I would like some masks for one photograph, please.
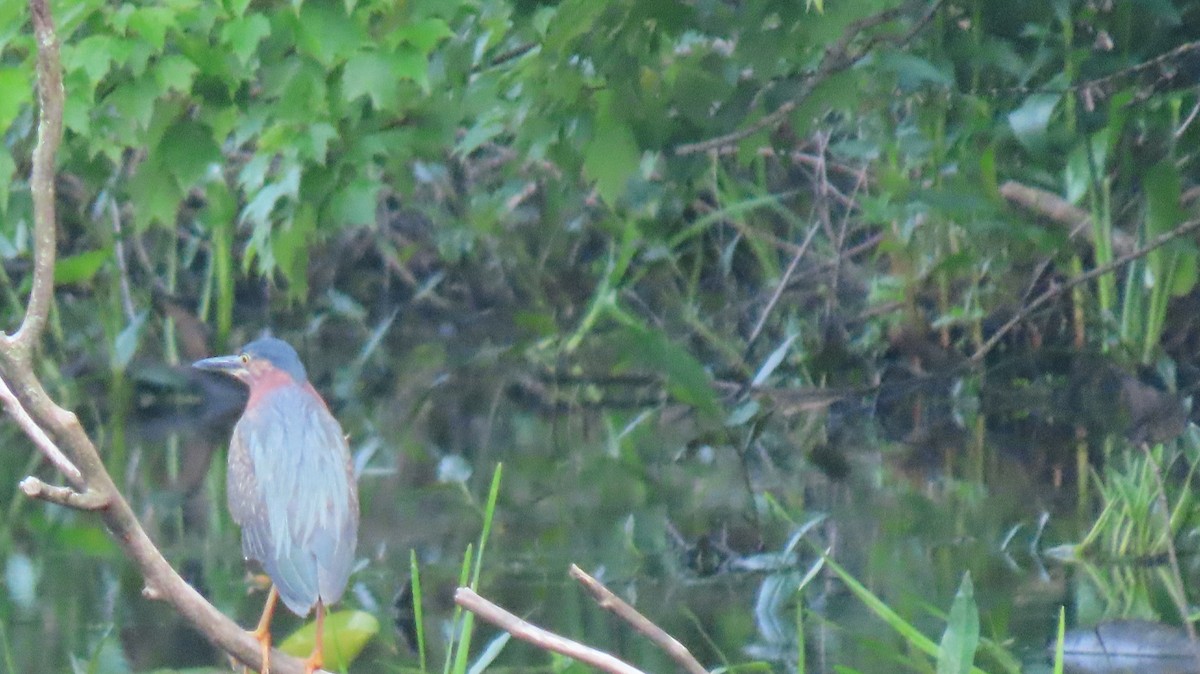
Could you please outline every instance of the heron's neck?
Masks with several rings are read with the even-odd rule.
[[[250,384],[250,394],[246,409],[253,409],[255,405],[282,387],[294,385],[294,381],[288,373],[282,370],[272,369],[256,377]]]

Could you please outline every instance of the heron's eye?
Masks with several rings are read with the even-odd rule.
[[[250,360],[250,359],[249,355],[245,353],[244,353],[240,355],[240,359],[243,364],[248,364]]]

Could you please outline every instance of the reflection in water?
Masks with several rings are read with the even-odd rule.
[[[902,367],[879,387],[848,388],[831,397],[799,398],[778,393],[786,412],[771,416],[772,392],[755,396],[761,418],[744,438],[741,427],[713,430],[674,406],[645,399],[643,407],[606,406],[590,384],[507,370],[504,361],[453,360],[454,344],[411,347],[391,363],[346,362],[336,350],[313,348],[312,379],[342,418],[360,469],[363,512],[360,554],[372,559],[351,577],[353,603],[390,624],[389,607],[405,597],[410,550],[422,566],[428,651],[440,654],[449,626],[452,592],[466,546],[478,536],[481,498],[495,461],[507,464],[497,519],[483,566],[481,593],[534,622],[612,650],[652,670],[672,667],[664,656],[614,624],[567,580],[568,564],[580,564],[686,644],[706,666],[761,658],[784,670],[795,666],[797,603],[803,604],[807,670],[831,671],[836,665],[883,672],[907,646],[823,569],[810,577],[818,550],[827,550],[893,608],[935,639],[945,625],[930,609],[946,610],[965,570],[974,577],[986,636],[1009,642],[1032,663],[1044,663],[1043,645],[1073,584],[1058,565],[1044,571],[1029,547],[1042,511],[1052,512],[1046,544],[1079,540],[1074,494],[1049,482],[1055,464],[1074,469],[1075,429],[1050,388],[1027,389],[1024,417],[1001,404],[1014,398],[1001,392],[976,393],[959,375],[931,377]],[[247,579],[236,534],[223,511],[222,446],[246,396],[238,385],[188,370],[143,369],[130,400],[126,419],[127,465],[116,466],[140,516],[177,568],[220,608],[246,624],[263,600]],[[115,653],[136,669],[220,663],[222,658],[164,606],[140,598],[140,584],[110,546],[63,558],[94,531],[89,520],[49,510],[29,517],[36,534],[24,553],[47,561],[30,582],[44,602],[33,610],[19,608],[14,590],[4,602],[5,627],[15,654],[55,634],[53,652],[37,654],[57,666],[94,652]],[[355,667],[361,671],[412,664],[410,611],[403,610],[399,631],[381,634]],[[645,379],[605,381],[606,392],[621,400],[644,399]],[[499,663],[545,664],[544,654],[510,643]],[[285,616],[277,632],[287,634],[300,622]],[[813,452],[836,470],[815,470]],[[73,543],[63,544],[58,533],[70,528]],[[98,581],[97,565],[114,580]]]

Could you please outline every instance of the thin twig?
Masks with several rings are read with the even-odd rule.
[[[105,494],[94,490],[79,492],[67,487],[52,485],[48,484],[33,476],[28,476],[19,483],[20,490],[28,497],[38,499],[79,510],[87,511],[100,510],[108,506],[110,502]]]
[[[455,602],[465,609],[470,611],[480,618],[502,629],[515,637],[541,649],[561,654],[606,672],[618,674],[644,674],[642,671],[611,655],[531,624],[482,597],[467,587],[459,587],[455,594]]]
[[[1085,283],[1114,270],[1146,255],[1179,237],[1200,227],[1200,219],[1184,222],[1176,227],[1153,238],[1145,246],[1072,278],[1062,283],[1049,288],[1018,311],[987,340],[969,359],[971,363],[978,364],[1002,338],[1020,322],[1045,303],[1080,284]]]
[[[685,646],[603,585],[576,565],[572,564],[569,572],[593,597],[599,606],[613,613],[649,639],[666,653],[681,667],[692,674],[708,674],[708,670],[702,666]]]
[[[814,223],[801,244],[795,252],[791,261],[778,283],[771,297],[762,312],[747,341],[747,351],[755,342],[765,326],[767,320],[790,281],[800,261],[807,250],[819,228],[819,223]]]
[[[117,264],[119,275],[119,284],[123,308],[125,312],[127,320],[133,321],[136,314],[131,292],[129,270],[125,253],[124,239],[120,215],[116,199],[110,195],[108,199],[110,214],[112,222],[114,238],[114,254]]]
[[[927,10],[908,33],[899,38],[888,39],[881,37],[873,37],[860,49],[851,52],[850,43],[862,33],[898,18],[905,9],[901,7],[892,8],[849,24],[837,42],[828,48],[820,64],[814,72],[804,78],[799,91],[794,98],[782,104],[775,110],[745,128],[708,140],[676,146],[675,154],[681,156],[715,150],[742,140],[763,129],[775,127],[808,98],[818,86],[834,75],[851,68],[867,56],[876,44],[885,41],[898,45],[908,42],[926,25],[941,5],[943,0],[936,0]]]
[[[84,483],[83,475],[77,466],[72,462],[67,457],[32,418],[24,407],[14,394],[3,377],[0,377],[0,397],[8,413],[18,424],[39,450],[47,459],[75,485],[82,487]]]

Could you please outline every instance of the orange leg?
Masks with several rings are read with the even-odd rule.
[[[316,607],[316,621],[315,644],[314,650],[305,661],[305,674],[312,674],[323,667],[323,640],[325,609],[324,604],[318,600]]]
[[[270,668],[270,658],[271,640],[270,625],[279,595],[276,587],[272,584],[265,606],[258,625],[251,633],[260,644],[261,650],[261,674],[269,674]]]

